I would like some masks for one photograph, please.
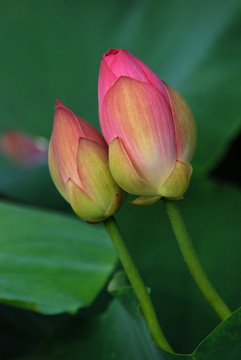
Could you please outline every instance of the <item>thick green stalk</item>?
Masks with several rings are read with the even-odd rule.
[[[209,280],[202,266],[194,249],[190,238],[185,227],[182,217],[178,209],[176,202],[169,200],[165,199],[164,201],[167,212],[175,235],[180,249],[187,265],[195,281],[202,293],[221,319],[224,320],[230,316],[231,312],[227,306],[221,298]]]
[[[149,295],[137,269],[134,263],[124,242],[120,232],[117,224],[114,218],[110,218],[104,221],[105,226],[111,238],[122,264],[128,278],[134,290],[139,301],[145,318],[150,331],[152,337],[155,343],[161,348],[168,351],[172,351],[172,350],[163,333],[158,322],[156,314],[152,303]]]

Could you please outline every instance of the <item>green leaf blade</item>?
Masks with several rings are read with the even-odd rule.
[[[94,299],[103,286],[116,263],[116,255],[105,229],[100,225],[90,225],[73,218],[48,212],[1,203],[0,208],[0,270],[1,274],[0,281],[0,299],[6,303],[14,301],[25,302],[34,310],[39,309],[40,312],[47,314],[55,314],[63,312],[76,312],[78,308],[89,305]]]
[[[239,360],[241,357],[241,308],[240,308],[232,314],[229,318],[222,323],[206,338],[202,342],[197,348],[194,353],[193,358],[195,360],[228,360],[226,359]]]

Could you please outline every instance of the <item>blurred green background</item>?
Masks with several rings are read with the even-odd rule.
[[[221,1],[174,0],[168,1],[98,0],[80,1],[16,1],[1,1],[0,10],[0,46],[1,50],[0,67],[0,134],[13,129],[49,139],[51,134],[55,102],[57,98],[66,105],[99,129],[98,116],[97,87],[99,66],[102,54],[110,48],[125,48],[143,61],[164,80],[179,91],[186,99],[193,111],[197,124],[198,142],[193,164],[194,171],[189,190],[180,206],[196,249],[207,272],[220,293],[233,311],[241,304],[240,278],[241,274],[240,261],[241,246],[240,227],[241,194],[240,189],[240,146],[239,137],[241,125],[241,8],[239,0]],[[46,228],[51,225],[51,230],[56,238],[53,252],[44,253],[50,263],[53,255],[60,276],[65,254],[58,250],[58,234],[63,234],[63,241],[71,259],[72,254],[67,245],[69,236],[76,247],[76,235],[67,233],[72,226],[68,221],[78,221],[52,184],[46,164],[26,170],[17,167],[0,154],[0,192],[2,200],[14,207],[13,209],[1,207],[0,242],[3,246],[0,264],[2,283],[0,298],[7,304],[7,299],[18,302],[17,306],[38,310],[52,292],[51,272],[44,271],[46,262],[39,260],[41,269],[33,269],[33,278],[27,280],[29,268],[19,262],[19,256],[24,253],[29,260],[33,254],[28,250],[41,240],[35,238],[38,224],[26,231],[24,224],[33,221],[31,207],[49,210],[45,217],[51,219]],[[126,241],[147,285],[151,287],[153,300],[166,335],[177,352],[186,353],[193,351],[200,341],[212,331],[219,321],[200,293],[189,274],[178,250],[163,206],[160,202],[150,207],[137,208],[125,203],[117,217]],[[3,358],[25,354],[35,349],[42,339],[56,329],[67,315],[46,316],[2,304],[0,315],[3,323],[2,338]],[[108,257],[98,254],[95,261],[106,262],[107,266],[98,281],[93,281],[90,299],[84,305],[91,303],[103,287],[99,297],[90,308],[81,312],[84,327],[91,313],[102,313],[110,300],[106,292],[106,282],[116,263],[115,254],[108,247]],[[56,294],[65,291],[70,297],[61,302],[60,311],[41,311],[45,313],[73,312],[83,305],[79,300],[71,302],[79,271],[83,271],[75,264],[82,259],[80,251],[79,257],[72,266],[75,271],[66,277],[63,287],[56,285]],[[46,294],[39,295],[42,290],[36,287],[25,292],[26,282],[40,282],[50,276],[46,284]],[[24,268],[17,279],[11,272],[10,265],[16,263]],[[13,206],[29,205],[24,215]],[[83,287],[86,292],[92,285],[82,283],[79,290],[80,298]],[[52,238],[43,233],[47,249]],[[67,220],[58,215],[52,212],[69,213]],[[24,239],[24,245],[18,249],[15,244]],[[79,231],[88,231],[85,224],[80,225]],[[12,227],[11,231],[7,229],[4,216]],[[109,239],[103,235],[106,249]],[[43,212],[42,227],[46,226]],[[39,278],[34,278],[35,272],[39,271]],[[88,254],[92,252],[90,243],[88,250]],[[87,355],[91,347],[84,350]],[[34,213],[35,222],[39,215]],[[97,245],[93,239],[92,248]],[[55,234],[54,225],[59,230]],[[85,359],[92,359],[89,354]]]

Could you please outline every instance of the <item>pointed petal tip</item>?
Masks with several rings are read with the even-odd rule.
[[[78,139],[78,148],[82,143],[86,143],[90,144],[94,143],[98,143],[98,142],[90,138],[84,137],[85,136],[80,136]]]
[[[64,106],[62,102],[61,104],[61,101],[57,99],[56,98],[55,109],[59,107],[63,107]]]
[[[72,110],[65,106],[61,101],[57,99],[55,105],[55,113],[54,120],[56,120],[59,116],[59,114],[65,114],[66,112],[73,115],[75,114]]]
[[[120,51],[124,49],[120,49],[113,48],[109,49],[105,54],[104,52],[102,59],[107,58],[109,56],[115,55]]]
[[[73,113],[73,111],[64,105],[60,100],[56,99],[55,107],[55,111],[58,109],[62,109],[71,113]]]
[[[108,147],[104,139],[101,138],[103,137],[95,138],[89,138],[82,136],[80,136],[78,140],[78,149],[82,146],[86,145],[85,144],[91,148],[89,149],[93,148],[93,151],[97,151],[99,149],[102,153],[103,149],[107,154],[108,152]],[[99,134],[100,136],[102,135],[100,134]],[[98,147],[95,146],[97,145]]]

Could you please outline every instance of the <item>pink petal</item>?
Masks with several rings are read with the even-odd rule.
[[[103,56],[102,61],[103,62],[107,64],[109,68],[116,77],[117,78],[121,77],[122,76],[126,76],[137,79],[137,80],[146,81],[146,77],[144,72],[143,72],[141,67],[139,66],[139,62],[137,58],[133,55],[127,51],[123,49],[112,49]],[[113,84],[109,84],[110,86]]]
[[[169,105],[161,92],[157,90],[151,85],[126,77],[120,77],[106,94],[103,104],[103,111],[101,119],[101,126],[104,137],[108,143],[116,137],[120,138],[132,163],[140,175],[155,187],[159,186],[168,176],[176,159],[176,154],[173,123]]]
[[[98,84],[98,94],[99,110],[99,114],[103,113],[102,112],[102,107],[103,99],[106,93],[113,83],[116,81],[117,77],[111,70],[107,63],[104,59],[102,59],[100,68]]]
[[[168,94],[173,118],[175,130],[175,138],[177,153],[177,159],[189,162],[192,158],[195,150],[196,144],[196,127],[193,115],[190,108],[184,99],[177,91],[167,84],[165,84],[166,89]]]
[[[87,137],[91,139],[96,141],[106,147],[106,144],[102,136],[94,127],[79,116],[66,107],[57,100],[55,114],[52,138],[56,154],[60,167],[64,181],[67,182],[68,178],[70,178],[78,185],[80,185],[80,182],[77,170],[76,161],[76,157],[78,145],[78,139],[81,137]]]
[[[123,144],[119,138],[114,138],[111,142],[109,146],[109,158],[110,170],[114,178],[121,188],[129,193],[138,195],[142,194],[143,195],[157,195],[157,190],[150,183],[140,176],[134,167],[124,148]]]
[[[166,95],[165,88],[161,79],[148,67],[139,59],[133,55],[129,52],[123,49],[110,49],[107,53],[103,55],[101,62],[100,70],[98,87],[100,114],[102,113],[102,102],[105,95],[108,90],[120,76],[125,76],[151,84],[159,90],[165,97]]]
[[[57,158],[52,139],[50,140],[48,156],[49,170],[53,181],[56,187],[62,196],[68,201],[66,194],[65,182],[62,176],[62,173],[60,169],[60,165]]]

